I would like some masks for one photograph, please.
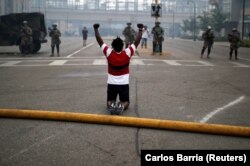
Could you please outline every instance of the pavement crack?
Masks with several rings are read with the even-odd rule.
[[[116,155],[103,148],[95,144],[94,144],[90,141],[85,140],[85,143],[86,141],[89,145],[94,147],[100,151],[106,154],[109,154],[110,156],[114,156]]]

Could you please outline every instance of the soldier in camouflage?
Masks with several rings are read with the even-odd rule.
[[[160,22],[155,22],[155,26],[153,28],[151,32],[153,35],[153,54],[152,52],[153,56],[155,52],[160,52],[160,55],[162,55],[162,43],[164,40],[164,30],[161,26],[160,28]]]
[[[201,53],[201,58],[203,58],[203,55],[206,49],[207,47],[208,49],[207,54],[207,58],[211,58],[209,57],[211,50],[212,46],[214,42],[214,34],[212,30],[211,26],[208,26],[206,31],[202,34],[202,38],[204,41],[203,47]]]
[[[123,30],[123,34],[125,38],[125,48],[126,48],[130,45],[135,41],[136,31],[131,27],[131,23],[127,23],[127,27]]]
[[[55,45],[57,50],[57,54],[58,58],[60,56],[59,51],[59,49],[60,51],[59,46],[61,42],[60,38],[61,34],[61,33],[57,28],[57,24],[53,24],[52,27],[53,25],[53,29],[49,29],[49,35],[51,38],[51,44],[52,52],[51,57],[55,56],[54,55],[54,51]]]
[[[23,54],[23,55],[27,54],[31,51],[32,37],[32,30],[28,25],[27,21],[23,21],[23,25],[21,27],[20,33],[21,41],[20,46],[21,44],[21,51]]]
[[[233,28],[231,33],[228,34],[228,40],[230,43],[230,49],[229,58],[230,60],[232,59],[233,49],[235,52],[235,59],[238,60],[238,59],[237,55],[240,41],[240,34],[237,30],[236,28]]]

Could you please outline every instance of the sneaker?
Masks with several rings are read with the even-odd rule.
[[[107,110],[111,115],[116,114],[116,104],[117,103],[113,102],[111,104],[107,109]]]
[[[122,114],[124,110],[124,107],[120,101],[117,105],[116,109],[117,115]]]

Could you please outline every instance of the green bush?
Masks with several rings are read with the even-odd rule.
[[[240,46],[243,47],[250,47],[250,40],[243,40],[240,42]]]

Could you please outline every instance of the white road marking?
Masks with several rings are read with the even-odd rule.
[[[181,64],[176,62],[176,60],[164,60],[162,61],[169,65],[177,66],[181,66]]]
[[[131,65],[145,65],[143,61],[139,59],[132,59],[131,61]]]
[[[81,51],[95,44],[93,43],[88,44],[87,46],[80,49],[65,57],[69,58]]]
[[[8,66],[12,66],[17,64],[23,61],[9,61],[5,63],[0,65],[1,66],[5,67]]]
[[[91,64],[96,65],[106,65],[107,64],[107,60],[105,59],[95,59],[93,63]]]
[[[214,66],[213,64],[208,62],[196,60],[164,60],[162,61],[170,65],[177,66]]]
[[[249,61],[250,63],[250,59],[244,58],[238,58],[246,61]]]
[[[246,96],[242,96],[240,97],[224,106],[218,108],[208,114],[198,122],[202,123],[205,123],[217,114],[222,111],[237,104],[242,101],[245,97]]]
[[[70,66],[79,66],[83,65],[85,66],[90,65],[88,66],[95,65],[107,65],[107,61],[105,57],[103,56],[96,56],[94,57],[72,57],[68,58],[64,57],[50,58],[51,57],[41,58],[26,58],[22,59],[18,58],[16,60],[8,59],[0,60],[0,67],[16,67],[35,66],[61,66],[65,65]],[[131,66],[138,65],[143,65],[148,66],[157,65],[157,63],[155,65],[154,62],[164,62],[166,65],[175,66],[184,66],[203,67],[216,66],[210,62],[203,61],[199,60],[167,60],[145,59],[131,59]],[[249,68],[250,66],[250,65],[243,64],[238,62],[226,62],[232,64],[231,66],[234,67],[245,68]],[[69,62],[71,63],[66,63]],[[212,70],[214,69],[209,69]]]
[[[56,60],[47,65],[54,66],[59,66],[63,65],[68,61],[66,60]]]
[[[202,64],[204,65],[202,66],[214,66],[212,63],[204,61],[197,61]]]
[[[230,63],[236,65],[232,67],[250,67],[249,65],[247,65],[237,62],[228,62]]]

